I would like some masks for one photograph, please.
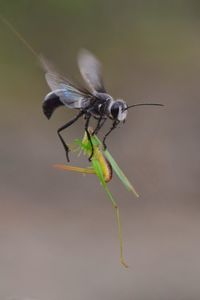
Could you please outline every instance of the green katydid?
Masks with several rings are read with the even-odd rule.
[[[78,172],[84,174],[95,174],[98,178],[106,193],[114,208],[116,212],[117,223],[118,227],[118,233],[120,245],[120,261],[124,267],[128,267],[124,260],[123,253],[123,245],[121,223],[120,218],[119,209],[115,200],[107,185],[107,184],[112,178],[112,170],[114,171],[120,180],[123,184],[129,191],[133,192],[136,197],[140,197],[139,196],[132,185],[122,171],[108,150],[102,150],[102,145],[100,141],[95,134],[90,136],[93,146],[93,155],[91,159],[91,166],[86,168],[81,168],[81,167],[58,164],[54,165],[56,168],[69,171],[73,171]],[[75,144],[78,145],[78,149],[82,151],[84,155],[90,157],[92,149],[91,143],[88,139],[86,132],[82,140],[78,139],[75,140]],[[90,132],[92,131],[90,128]]]

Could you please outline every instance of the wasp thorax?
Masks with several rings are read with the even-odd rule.
[[[114,100],[110,107],[110,113],[113,119],[120,121],[120,122],[125,120],[127,116],[127,109],[126,111],[127,106],[126,102],[122,100],[116,100],[115,102]]]

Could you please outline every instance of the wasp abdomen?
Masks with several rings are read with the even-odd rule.
[[[60,101],[58,94],[57,96],[56,93],[52,92],[50,93],[45,97],[42,107],[44,115],[45,115],[49,120],[52,115],[54,111],[57,107],[65,105]]]

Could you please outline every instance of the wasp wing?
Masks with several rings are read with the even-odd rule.
[[[77,87],[70,81],[66,78],[59,74],[48,60],[42,56],[40,56],[40,62],[42,67],[45,72],[45,76],[47,83],[52,91],[53,91],[53,94],[56,94],[60,101],[66,106],[72,108],[84,108],[88,103],[91,97],[91,93],[85,89],[84,89]],[[51,97],[52,99],[52,93],[50,93],[46,96],[45,101],[46,101]]]
[[[82,76],[86,82],[93,94],[95,94],[95,92],[106,93],[103,82],[102,77],[101,64],[95,56],[87,50],[83,49],[79,52],[78,59],[78,65]]]

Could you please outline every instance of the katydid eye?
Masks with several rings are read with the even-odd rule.
[[[114,119],[117,119],[119,112],[119,107],[118,103],[114,103],[111,108],[111,115],[112,115]]]

